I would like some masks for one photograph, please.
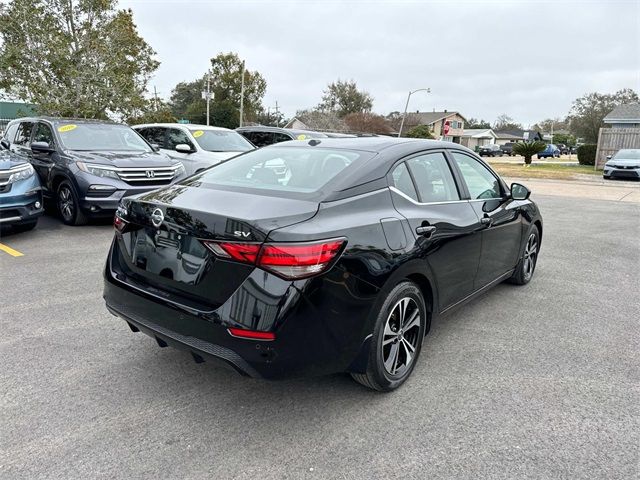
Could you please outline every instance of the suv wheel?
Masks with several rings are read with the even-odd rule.
[[[78,197],[71,183],[65,180],[66,181],[61,182],[57,190],[57,207],[63,222],[68,225],[82,225],[87,223],[87,218],[81,210],[79,206]]]
[[[399,284],[388,294],[377,316],[370,347],[367,370],[364,374],[355,373],[351,374],[354,379],[366,387],[380,391],[391,391],[402,385],[411,374],[419,357],[428,319],[424,300],[421,291],[413,282],[405,281]]]

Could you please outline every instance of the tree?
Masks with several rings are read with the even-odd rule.
[[[430,129],[427,125],[419,125],[412,128],[403,135],[406,137],[413,138],[417,138],[434,139]]]
[[[392,129],[383,116],[371,113],[372,112],[359,112],[357,113],[350,113],[344,117],[344,121],[348,129],[353,132],[364,133],[383,134],[390,134]]]
[[[604,126],[603,118],[609,113],[618,105],[633,103],[637,103],[639,100],[638,94],[633,90],[629,88],[625,88],[613,94],[602,94],[595,92],[586,94],[574,101],[569,115],[571,132],[578,138],[582,138],[588,143],[597,143],[600,128]]]
[[[170,108],[169,105],[162,101],[148,100],[145,106],[142,110],[136,112],[132,115],[125,118],[126,122],[131,125],[150,123],[173,123],[177,121]]]
[[[479,120],[474,118],[469,118],[465,124],[465,128],[472,129],[491,129],[492,127],[490,123],[482,119]]]
[[[514,119],[506,114],[499,115],[494,123],[494,129],[499,131],[506,130],[520,130],[523,128],[521,124],[517,123]]]
[[[540,121],[531,126],[531,130],[538,131],[536,132],[550,133],[553,131],[563,130],[567,130],[569,127],[569,123],[567,119],[563,120],[559,118],[551,118]]]
[[[239,124],[240,101],[242,86],[242,80],[243,62],[236,53],[221,53],[211,59],[211,71],[210,88],[214,98],[210,103],[210,122],[215,125],[230,128],[236,128]],[[188,119],[192,123],[206,123],[206,101],[202,97],[202,92],[206,90],[207,78],[206,73],[203,77],[189,82],[179,82],[172,91],[170,101],[172,112],[176,117]],[[262,102],[266,89],[266,81],[258,71],[244,70],[244,121],[254,121],[263,110]]]
[[[570,134],[554,134],[552,138],[552,143],[555,144],[563,144],[569,146],[573,146],[576,144],[576,140],[574,136]]]
[[[523,156],[526,166],[531,164],[533,155],[534,155],[542,151],[546,148],[546,144],[540,141],[536,141],[528,142],[524,141],[513,144],[513,153]]]
[[[155,52],[138,33],[130,10],[116,10],[117,0],[15,0],[8,4],[0,4],[0,39],[3,47],[0,53],[0,87],[16,98],[36,105],[40,114],[94,118],[104,118],[109,115],[126,116],[144,108],[146,100],[144,96],[149,79],[160,63],[154,59]]]
[[[355,113],[370,112],[373,105],[373,99],[370,94],[364,91],[359,91],[354,81],[343,81],[339,80],[328,85],[326,90],[323,93],[322,102],[318,105],[317,109],[323,111],[335,111],[341,118],[351,113]]]

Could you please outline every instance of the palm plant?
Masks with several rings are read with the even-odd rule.
[[[531,164],[533,155],[534,155],[542,151],[546,148],[546,143],[539,141],[534,141],[528,142],[519,142],[514,145],[512,150],[515,154],[522,155],[524,159],[526,166]]]

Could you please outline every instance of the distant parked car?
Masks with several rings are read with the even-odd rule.
[[[616,154],[611,157],[608,157],[608,161],[605,164],[603,172],[603,178],[606,179],[617,178],[640,179],[640,149],[621,149]]]
[[[42,194],[39,180],[32,165],[25,160],[3,148],[0,151],[0,226],[10,225],[15,229],[24,231],[32,229],[36,226],[39,217],[43,212],[43,205]]]
[[[557,146],[559,150],[561,155],[566,155],[570,153],[570,149],[567,145],[563,144],[558,144]]]
[[[123,197],[152,190],[161,186],[166,186],[186,175],[182,163],[171,159],[153,148],[136,132],[127,125],[82,119],[41,118],[22,118],[10,122],[2,142],[21,158],[31,164],[40,178],[44,198],[54,199],[64,224],[77,225],[87,223],[88,217],[112,216]]]
[[[546,149],[541,152],[538,153],[537,156],[538,159],[543,158],[549,158],[560,157],[560,151],[558,147],[556,145],[552,144],[547,144]]]
[[[488,144],[480,147],[478,152],[480,156],[489,156],[493,157],[498,156],[502,157],[503,153],[500,145],[494,144]]]
[[[182,162],[188,175],[201,171],[222,161],[255,148],[251,143],[238,133],[229,129],[218,127],[200,125],[169,123],[162,124],[146,124],[133,126],[134,130],[141,134],[150,144],[155,145],[164,153],[170,157]]]
[[[284,141],[297,140],[307,140],[315,138],[327,138],[328,134],[305,130],[291,129],[263,126],[238,127],[236,131],[246,138],[254,145],[259,148]]]
[[[512,156],[516,155],[513,152],[513,146],[516,144],[512,142],[508,142],[500,146],[501,150],[502,150],[503,154],[511,156]]]

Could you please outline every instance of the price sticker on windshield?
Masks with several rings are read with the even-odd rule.
[[[203,135],[204,133],[204,131],[200,130],[196,130],[198,131],[193,132],[193,137],[196,138],[197,138]]]
[[[77,125],[73,124],[67,124],[69,125],[65,125],[58,127],[58,132],[63,133],[71,131],[77,128]]]

